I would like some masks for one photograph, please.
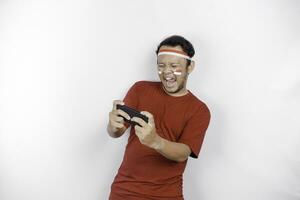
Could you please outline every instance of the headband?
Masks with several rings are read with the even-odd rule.
[[[158,52],[157,56],[164,55],[171,55],[181,57],[189,60],[192,61],[192,58],[188,56],[185,52],[179,50],[171,49],[162,49]]]

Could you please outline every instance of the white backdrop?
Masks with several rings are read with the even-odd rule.
[[[172,34],[181,34],[191,41],[196,49],[196,67],[189,79],[188,88],[210,106],[212,119],[198,160],[190,159],[184,175],[184,195],[187,200],[300,200],[300,55],[300,2],[296,0],[207,0],[199,1],[159,0],[145,1],[138,0],[126,1],[117,0],[103,1],[66,1],[32,1],[2,0],[0,4],[0,169],[0,200],[103,200],[108,198],[111,183],[121,162],[127,138],[111,139],[106,132],[106,124],[113,99],[122,99],[128,88],[137,80],[157,80],[154,50],[161,40]]]

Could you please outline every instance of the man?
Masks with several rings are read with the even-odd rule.
[[[195,63],[192,59],[194,55],[194,49],[191,43],[181,36],[171,36],[160,43],[157,49],[157,69],[161,82],[140,81],[135,83],[128,92],[123,101],[117,100],[113,102],[113,109],[109,114],[109,122],[107,128],[109,135],[114,138],[119,137],[123,134],[130,125],[124,121],[123,117],[127,119],[138,123],[141,126],[135,125],[131,129],[122,163],[111,187],[110,200],[144,200],[148,199],[159,200],[183,200],[182,183],[182,176],[189,156],[197,159],[210,119],[210,113],[206,104],[193,95],[186,87],[189,74],[193,71]],[[117,104],[123,104],[143,112],[140,112],[149,118],[148,124],[140,118],[134,117],[130,119],[129,115],[121,110],[115,108]]]

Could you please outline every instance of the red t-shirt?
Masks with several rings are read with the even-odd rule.
[[[155,124],[158,134],[162,137],[170,141],[186,144],[191,148],[192,152],[190,156],[196,158],[198,157],[210,119],[210,113],[207,106],[190,92],[184,96],[176,97],[168,95],[163,89],[161,82],[138,81],[132,86],[124,99],[126,105],[141,111],[148,111],[154,116]],[[110,200],[141,200],[145,199],[166,200],[183,200],[182,183],[182,177],[187,161],[181,162],[171,161],[156,151],[140,143],[139,139],[135,134],[134,128],[131,128],[129,137],[122,163],[114,180],[111,186]]]

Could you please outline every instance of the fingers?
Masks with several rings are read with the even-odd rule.
[[[149,121],[148,123],[151,127],[152,126],[156,123],[154,123],[154,118],[152,114],[146,111],[143,111],[140,113],[148,117]]]
[[[123,124],[124,124],[124,120],[120,115],[119,117],[116,111],[111,111],[109,114],[109,121],[111,125],[115,125],[116,123]]]
[[[113,121],[120,122],[118,123],[123,123],[124,121],[123,117],[119,116],[117,113],[117,112],[112,111],[110,114],[110,119]]]
[[[117,104],[124,105],[126,104],[122,101],[120,100],[114,100],[113,103],[113,110],[117,110],[116,106]]]
[[[139,138],[141,138],[143,134],[142,133],[142,127],[138,126],[133,127],[135,128],[135,132]]]
[[[135,126],[134,129],[135,127],[135,133],[139,139],[142,144],[145,144],[145,141],[144,140],[146,136],[143,132],[143,128],[139,126]]]
[[[130,120],[130,116],[125,112],[123,110],[117,109],[116,110],[117,104],[124,105],[126,104],[122,101],[120,100],[114,100],[113,103],[113,110],[114,114],[123,116],[125,118],[128,120]]]
[[[134,117],[130,120],[136,122],[137,123],[143,127],[146,127],[148,125],[143,119],[136,117]]]
[[[130,116],[125,112],[123,110],[117,109],[119,110],[114,110],[112,111],[113,113],[114,114],[118,116],[118,115],[122,116],[128,120],[130,120]]]
[[[153,116],[150,112],[144,111],[142,111],[141,114],[146,115],[149,119],[152,118],[153,120]]]
[[[110,123],[112,127],[119,128],[119,129],[124,127],[124,123],[120,123],[115,121],[111,121]]]
[[[109,122],[112,127],[117,128],[123,128],[124,126],[124,121],[123,117],[127,119],[130,119],[130,116],[126,113],[123,111],[118,109],[117,111],[116,106],[118,104],[124,105],[124,102],[123,102],[119,100],[115,100],[114,102],[113,100],[113,109],[109,114]]]

